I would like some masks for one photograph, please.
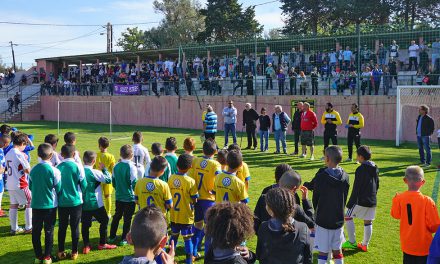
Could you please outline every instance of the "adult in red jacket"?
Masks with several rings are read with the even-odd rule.
[[[314,160],[314,132],[313,130],[317,127],[318,123],[318,121],[316,115],[313,111],[310,110],[310,104],[306,102],[303,107],[303,111],[301,114],[301,137],[302,153],[301,158],[305,158],[306,156],[307,146],[311,147],[310,148],[310,154],[311,152],[310,160]]]

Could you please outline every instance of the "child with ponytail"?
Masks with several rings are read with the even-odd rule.
[[[273,188],[266,195],[266,207],[271,219],[261,224],[258,233],[258,239],[256,253],[260,264],[280,264],[287,263],[312,264],[312,249],[309,242],[309,230],[306,224],[294,220],[295,203],[295,199],[292,193],[288,190],[284,188]]]

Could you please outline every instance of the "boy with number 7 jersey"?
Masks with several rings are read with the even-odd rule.
[[[195,224],[193,240],[193,247],[194,251],[193,254],[196,258],[198,256],[197,251],[198,246],[201,241],[203,236],[204,218],[207,210],[215,204],[215,195],[213,192],[215,179],[217,174],[221,173],[221,164],[212,158],[216,152],[216,144],[213,140],[207,139],[203,145],[203,149],[204,157],[194,158],[192,165],[192,173],[191,177],[195,179],[197,188],[199,193],[199,198],[195,206]]]

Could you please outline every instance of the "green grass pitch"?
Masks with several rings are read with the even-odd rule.
[[[373,159],[377,164],[380,170],[380,187],[378,195],[378,205],[369,252],[349,251],[344,252],[346,263],[401,263],[402,259],[399,240],[399,223],[390,216],[391,201],[396,192],[401,192],[407,190],[402,178],[406,166],[418,164],[418,151],[415,144],[405,144],[398,148],[394,147],[394,142],[390,141],[368,140],[362,140],[362,143],[371,146],[373,153]],[[253,210],[256,202],[263,188],[274,182],[274,169],[276,165],[285,162],[301,173],[303,181],[309,181],[323,164],[319,159],[322,152],[322,138],[317,139],[316,156],[317,160],[311,161],[289,156],[270,154],[274,151],[275,143],[272,136],[269,143],[270,148],[268,153],[262,153],[258,151],[247,150],[243,151],[245,160],[249,165],[252,178],[249,191],[250,199],[249,207]],[[165,143],[165,139],[170,136],[176,136],[180,148],[185,137],[192,136],[199,142],[194,155],[201,156],[201,144],[199,140],[200,131],[169,128],[156,128],[129,126],[114,126],[111,144],[109,150],[117,159],[120,146],[131,143],[132,132],[138,130],[142,131],[144,136],[144,145],[150,148],[152,142]],[[10,227],[8,218],[0,218],[0,263],[33,263],[34,257],[30,235],[9,236]],[[100,135],[109,136],[109,125],[61,123],[62,132],[71,131],[77,133],[77,147],[81,153],[86,150],[98,151],[97,140]],[[129,246],[109,251],[101,251],[93,250],[87,255],[80,254],[77,263],[119,263],[123,256],[131,254],[133,249]],[[25,123],[11,124],[21,130],[35,136],[35,145],[40,144],[47,133],[57,133],[55,122],[29,122]],[[433,167],[425,171],[426,183],[421,190],[425,194],[437,197],[438,186],[434,186],[437,173],[437,169]],[[354,163],[342,163],[341,166],[350,174],[350,183],[353,184],[355,170],[358,165]],[[91,243],[96,247],[98,240],[98,224],[94,222],[91,232]],[[180,263],[184,263],[183,242],[179,241],[176,260]],[[356,234],[359,241],[363,235],[363,226],[361,221],[356,220]],[[437,163],[440,159],[440,153],[433,144],[433,161]],[[9,209],[9,200],[6,192],[2,204],[4,209]],[[288,136],[288,151],[293,152],[293,136]],[[256,239],[254,238],[247,243],[251,250],[255,250]],[[19,212],[19,225],[24,226],[24,218],[23,211]],[[345,155],[347,150],[345,139],[339,139]],[[53,254],[57,249],[57,227],[55,231]],[[32,154],[32,166],[37,162],[37,155],[35,150]],[[219,132],[218,141],[220,145],[225,141]],[[70,233],[68,233],[66,248],[70,248]],[[80,238],[80,252],[82,252],[82,242]],[[179,148],[178,154],[184,152]],[[247,143],[244,137],[243,146]]]

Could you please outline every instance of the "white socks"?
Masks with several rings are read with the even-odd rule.
[[[9,216],[11,228],[11,231],[16,231],[18,228],[18,220],[17,222],[18,209],[14,209],[10,208],[9,212]]]
[[[32,209],[30,208],[26,208],[25,211],[25,229],[28,230],[32,229]]]
[[[345,223],[350,243],[354,243],[356,242],[355,231],[355,227],[353,219],[349,220],[346,220]]]
[[[333,259],[334,263],[337,264],[343,264],[344,263],[344,259],[342,258],[338,259]]]
[[[364,226],[364,236],[362,244],[368,246],[369,243],[371,239],[372,233],[372,224],[367,224],[365,225]]]

